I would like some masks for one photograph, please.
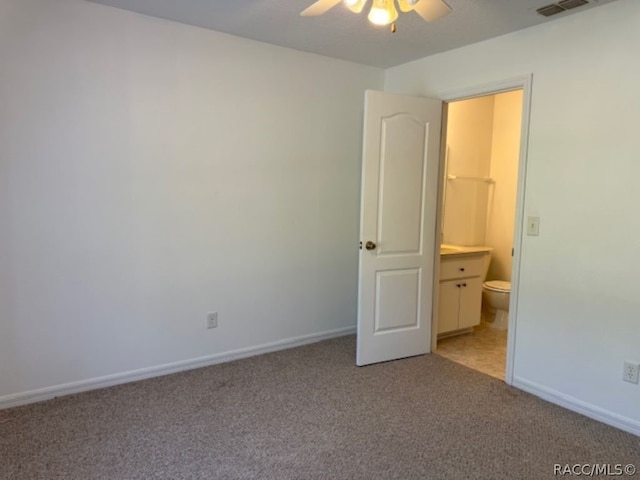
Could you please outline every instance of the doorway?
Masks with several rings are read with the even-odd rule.
[[[528,80],[522,84],[452,96],[444,103],[441,173],[441,196],[438,208],[438,229],[442,248],[436,254],[438,266],[434,292],[432,351],[451,360],[510,383],[512,379],[519,262],[526,142],[529,84]]]
[[[365,95],[361,199],[357,337],[356,363],[360,366],[402,358],[436,351],[438,340],[438,298],[441,275],[441,241],[443,213],[445,148],[440,148],[441,133],[447,130],[440,125],[446,121],[448,106],[451,102],[522,89],[521,139],[518,160],[516,218],[512,243],[514,249],[511,273],[511,287],[504,382],[513,384],[513,363],[517,322],[517,298],[524,195],[524,186],[532,76],[524,76],[433,98],[409,96],[385,92],[367,91]],[[471,296],[466,296],[456,304],[458,311],[471,309]],[[472,283],[482,291],[482,274],[478,271]],[[467,272],[483,269],[477,261]]]

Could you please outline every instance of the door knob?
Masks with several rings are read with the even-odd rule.
[[[366,241],[365,248],[368,250],[374,250],[376,249],[376,245],[374,242],[370,241],[368,241],[367,243]]]

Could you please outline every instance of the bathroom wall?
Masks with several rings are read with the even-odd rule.
[[[492,187],[487,211],[486,244],[493,247],[492,258],[488,275],[488,279],[511,280],[512,259],[511,252],[514,236],[520,139],[522,115],[522,90],[498,94],[494,96],[493,125],[491,149],[490,176],[496,182]]]
[[[488,275],[489,279],[511,280],[511,249],[513,244],[522,105],[522,91],[514,91],[450,103],[448,107],[447,140],[447,173],[461,177],[492,178],[494,183],[490,184],[475,180],[457,179],[445,180],[445,193],[443,227],[443,241],[448,244],[463,245],[487,245],[493,247],[491,267]]]
[[[451,102],[448,106],[447,135],[447,173],[463,177],[489,177],[492,142],[494,100],[492,95],[463,101]],[[461,179],[445,181],[445,200],[443,208],[443,243],[461,245],[466,246],[484,244],[485,236],[488,190],[489,186],[485,183]]]

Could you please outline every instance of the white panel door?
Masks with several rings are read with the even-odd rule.
[[[430,349],[437,193],[442,102],[434,99],[404,96],[368,90],[365,96],[365,115],[361,210],[361,243],[359,277],[357,364],[363,365],[427,353]]]

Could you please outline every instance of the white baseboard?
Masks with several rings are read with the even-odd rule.
[[[296,337],[247,348],[156,366],[69,383],[0,397],[0,409],[8,408],[42,401],[58,397],[82,392],[146,379],[231,361],[244,358],[318,342],[324,340],[356,333],[356,326],[328,331]]]
[[[636,421],[582,401],[576,398],[519,377],[514,377],[513,386],[560,406],[606,424],[640,437],[640,422]]]

